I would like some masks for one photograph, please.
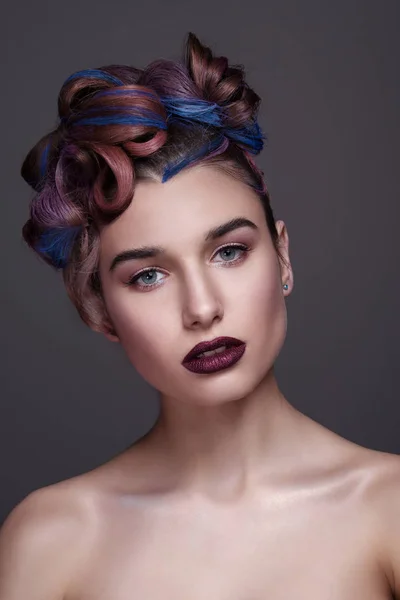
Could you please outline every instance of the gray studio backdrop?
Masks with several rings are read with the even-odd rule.
[[[157,57],[179,58],[186,33],[192,29],[204,43],[247,68],[248,80],[263,98],[260,119],[269,141],[258,162],[265,171],[276,217],[287,222],[296,289],[288,299],[288,335],[276,369],[282,391],[296,407],[341,435],[362,445],[400,454],[400,402],[398,380],[400,318],[399,251],[399,142],[400,138],[399,29],[399,0],[302,0],[201,0],[154,0],[150,2],[97,0],[9,2],[2,12],[1,59],[2,63],[1,226],[1,300],[2,338],[0,428],[0,523],[15,504],[32,490],[93,468],[144,435],[158,415],[157,393],[139,378],[119,347],[84,326],[64,292],[61,276],[39,261],[21,242],[20,230],[28,215],[29,188],[19,176],[20,163],[31,146],[55,124],[57,95],[63,81],[75,70],[119,62],[142,67]]]

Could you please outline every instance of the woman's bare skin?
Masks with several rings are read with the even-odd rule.
[[[231,493],[196,489],[196,485],[180,487],[177,477],[162,457],[150,434],[112,460],[88,473],[34,492],[13,511],[4,526],[2,552],[9,556],[3,564],[0,599],[11,600],[28,596],[32,600],[130,600],[135,597],[157,600],[257,600],[297,598],[312,600],[386,600],[399,596],[399,587],[400,524],[400,457],[363,448],[336,435],[293,409],[289,409],[300,433],[291,448],[291,460],[284,459],[251,490],[236,490]],[[15,547],[27,543],[25,569],[20,555],[14,561],[7,540],[19,527],[21,536]],[[13,593],[7,593],[7,580],[13,581]],[[21,591],[13,580],[21,577]]]
[[[258,198],[247,186],[212,170],[193,168],[165,183],[137,183],[134,201],[116,222],[107,227],[101,238],[101,267],[107,306],[119,337],[107,333],[108,339],[120,342],[137,371],[160,392],[161,412],[155,427],[141,440],[103,465],[90,472],[33,492],[11,512],[0,533],[0,600],[250,600],[388,600],[396,594],[400,600],[400,457],[363,448],[338,436],[294,409],[277,387],[273,366],[286,335],[286,309],[282,283],[293,289],[293,271],[278,264]],[[180,362],[195,343],[222,335],[235,336],[246,341],[246,354],[231,368],[206,376],[190,373]],[[127,262],[111,273],[108,268],[113,257],[133,243],[139,246],[163,245],[166,258],[157,259],[156,268],[163,271],[163,283],[151,291],[138,291],[123,284],[135,269]],[[227,268],[215,258],[222,243],[246,243],[252,248],[248,258]],[[251,220],[257,227],[242,227],[217,240],[204,242],[206,231],[239,216]],[[283,252],[288,260],[288,237],[283,221],[277,222]],[[135,267],[153,266],[154,258],[140,261]]]
[[[333,434],[302,415],[294,413],[304,440],[292,449],[297,458],[290,469],[277,469],[247,495],[217,498],[197,491],[178,491],[170,478],[159,477],[159,470],[149,468],[152,452],[146,455],[146,442],[107,465],[89,474],[84,484],[93,490],[97,498],[99,519],[93,547],[66,600],[101,600],[112,597],[116,600],[128,600],[133,594],[152,599],[228,600],[233,599],[265,600],[295,597],[319,600],[347,599],[380,600],[391,598],[393,579],[389,559],[390,541],[384,538],[385,528],[396,527],[396,508],[399,504],[400,461],[395,457],[361,448]],[[128,472],[136,462],[139,487],[132,493]],[[141,457],[146,466],[141,473]],[[157,485],[160,478],[163,482],[161,490]],[[386,514],[391,505],[392,515]]]

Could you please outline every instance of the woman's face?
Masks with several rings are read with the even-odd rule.
[[[130,361],[143,378],[164,396],[195,404],[213,404],[238,399],[248,394],[260,383],[272,366],[283,344],[286,333],[287,319],[283,283],[287,283],[292,290],[292,272],[285,267],[281,269],[266,223],[261,201],[251,188],[210,166],[197,166],[181,172],[167,182],[139,181],[136,186],[133,202],[121,216],[102,230],[100,237],[100,273],[107,310],[118,337],[107,334],[108,338],[121,343]],[[240,360],[232,367],[210,374],[193,373],[182,365],[183,358],[196,344],[220,336],[236,337],[246,342],[246,351]],[[206,235],[212,230],[240,217],[254,224],[237,227],[219,237]],[[133,249],[156,246],[161,249],[153,257],[128,258]],[[288,239],[284,222],[277,221],[282,251],[288,260]]]

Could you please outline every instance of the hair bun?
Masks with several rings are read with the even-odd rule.
[[[227,118],[227,125],[233,127],[240,127],[250,121],[256,121],[260,101],[260,97],[250,88],[245,80],[244,69],[239,65],[229,65],[226,56],[215,57],[209,47],[202,44],[194,33],[190,32],[186,43],[185,62],[190,76],[204,99],[218,104],[223,108]]]

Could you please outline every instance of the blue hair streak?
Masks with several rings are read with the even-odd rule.
[[[99,69],[87,69],[85,70],[81,70],[74,73],[69,76],[65,81],[63,85],[65,85],[71,81],[78,78],[82,77],[83,78],[100,79],[116,85],[124,85],[124,83],[118,78]]]
[[[227,140],[223,134],[221,134],[210,142],[205,145],[190,157],[186,157],[180,161],[171,165],[167,166],[164,172],[162,179],[162,183],[166,182],[180,171],[189,165],[191,165],[198,160],[204,157],[207,157],[208,154],[215,153],[221,147],[221,151],[225,149]]]
[[[40,176],[43,178],[45,176],[47,168],[47,164],[49,151],[51,145],[51,141],[49,140],[44,149],[41,156],[40,163]]]
[[[82,225],[66,228],[51,228],[42,233],[35,247],[37,251],[49,257],[53,265],[57,268],[64,268],[67,264],[73,244],[77,236],[82,230]]]
[[[168,113],[168,122],[179,120],[194,122],[211,125],[221,129],[225,135],[235,142],[246,145],[251,153],[257,154],[262,150],[264,137],[259,125],[255,120],[246,126],[240,128],[224,126],[224,112],[220,105],[203,100],[197,99],[186,99],[170,97],[160,97]]]
[[[130,115],[114,115],[116,116],[90,117],[80,119],[73,124],[76,125],[125,125],[142,125],[152,127],[156,127],[160,129],[167,129],[167,124],[161,120],[163,119],[148,118]]]
[[[264,136],[258,123],[254,122],[251,126],[239,128],[226,128],[224,131],[227,136],[234,141],[239,143],[244,144],[248,147],[248,151],[254,154],[258,154],[263,148],[265,136]]]
[[[148,109],[133,107],[128,107],[111,106],[107,107],[95,107],[87,110],[85,116],[76,120],[72,126],[93,125],[142,125],[167,130],[167,124],[164,118],[160,115]],[[109,115],[91,116],[87,116],[89,113],[102,112],[104,111],[109,112]]]
[[[221,127],[223,124],[221,116],[221,109],[218,104],[195,98],[191,99],[186,99],[170,97],[160,97],[161,100],[169,114],[170,120],[181,119],[191,121],[196,121],[200,123],[204,123],[218,127]]]

